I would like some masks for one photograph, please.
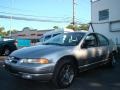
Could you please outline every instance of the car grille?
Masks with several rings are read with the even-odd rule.
[[[13,60],[14,61],[10,61],[13,63],[17,63],[17,61]]]
[[[9,57],[8,59],[10,62],[15,64],[18,63],[18,62],[20,59],[21,58],[13,57]]]

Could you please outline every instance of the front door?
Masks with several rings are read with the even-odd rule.
[[[87,36],[84,41],[81,48],[82,48],[82,50],[86,55],[85,59],[84,57],[86,63],[87,64],[85,65],[94,63],[98,61],[98,53],[97,55],[98,51],[98,44],[96,36],[94,34],[91,34],[87,35]]]

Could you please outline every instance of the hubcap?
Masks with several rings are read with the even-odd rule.
[[[61,80],[60,80],[64,85],[68,85],[73,81],[74,77],[74,70],[72,66],[70,65],[65,65],[62,69],[60,74]]]

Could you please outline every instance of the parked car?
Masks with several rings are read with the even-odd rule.
[[[0,55],[8,55],[15,50],[17,50],[16,43],[16,41],[12,39],[1,39],[0,42]]]
[[[36,45],[39,45],[52,38],[53,37],[63,33],[71,32],[75,32],[73,30],[69,29],[58,29],[56,30],[47,32],[40,37],[39,42],[36,43]]]
[[[115,51],[112,44],[106,37],[102,35],[97,33],[81,32],[69,32],[71,33],[66,33],[58,35],[45,42],[41,45],[29,47],[17,50],[10,54],[8,58],[5,61],[5,69],[14,75],[21,77],[25,79],[41,80],[52,80],[54,84],[58,87],[63,88],[70,86],[74,79],[76,74],[80,71],[81,72],[97,66],[105,64],[109,66],[114,66],[116,61],[115,61],[114,57],[114,53]]]

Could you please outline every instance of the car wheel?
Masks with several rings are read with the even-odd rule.
[[[116,59],[114,54],[111,54],[109,58],[108,66],[110,67],[114,67],[116,64]]]
[[[10,50],[9,48],[5,48],[4,51],[4,55],[7,56],[9,55],[11,51]]]
[[[0,57],[2,54],[2,52],[0,52]]]
[[[54,84],[59,88],[65,88],[71,85],[74,79],[75,75],[75,67],[74,69],[73,64],[69,63],[65,63],[64,65],[61,65],[58,71],[58,74],[57,72],[55,73]]]

